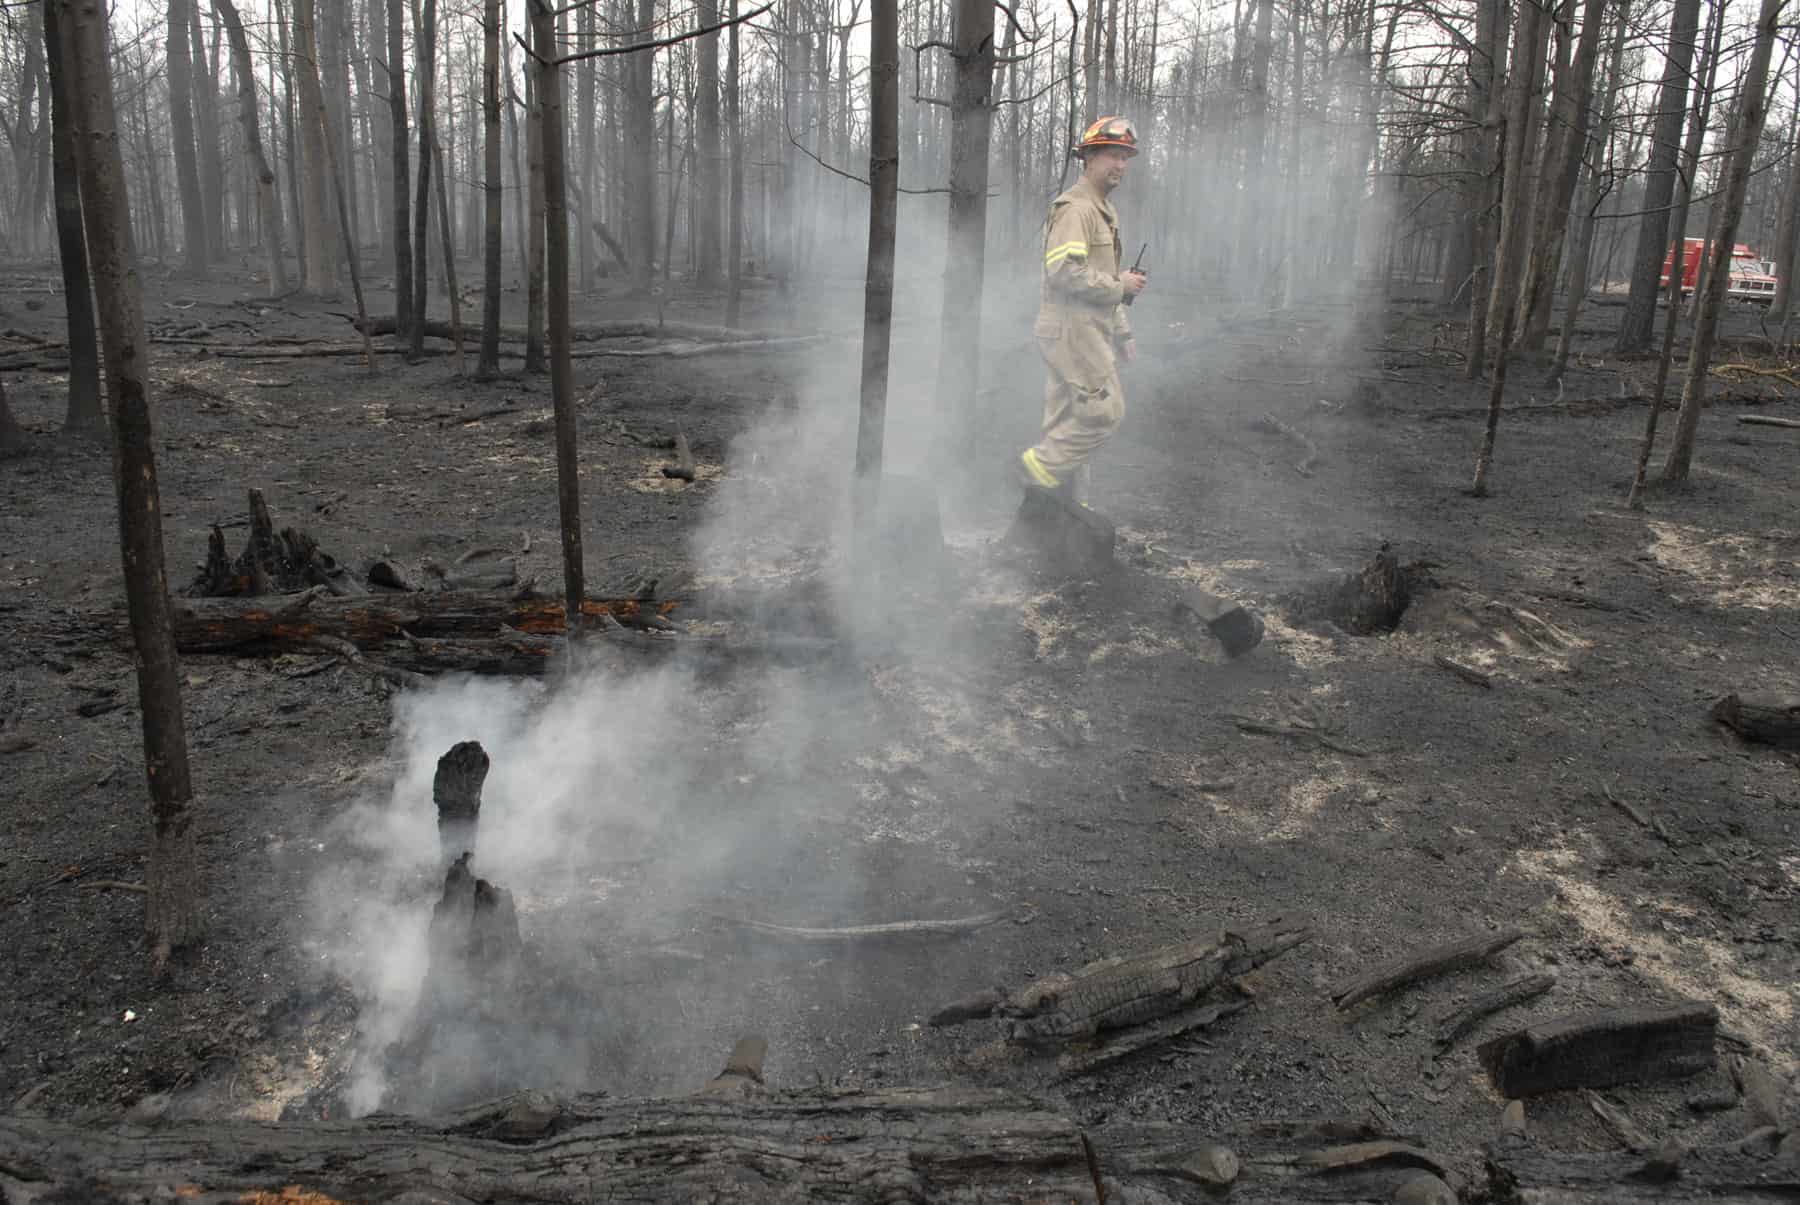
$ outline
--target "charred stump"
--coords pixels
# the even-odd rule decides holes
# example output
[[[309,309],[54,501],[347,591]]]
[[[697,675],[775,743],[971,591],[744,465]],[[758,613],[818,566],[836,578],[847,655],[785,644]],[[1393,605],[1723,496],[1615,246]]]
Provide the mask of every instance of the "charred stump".
[[[471,857],[475,849],[482,790],[490,765],[489,757],[478,741],[464,741],[455,745],[439,759],[434,780],[433,791],[442,856],[447,863],[457,864],[459,860]]]
[[[1800,696],[1763,693],[1731,693],[1720,699],[1711,710],[1713,718],[1749,740],[1778,744],[1800,744]]]
[[[346,596],[365,593],[353,577],[317,545],[317,541],[305,531],[291,527],[275,530],[273,518],[261,489],[251,488],[248,492],[249,534],[242,552],[234,560],[229,556],[222,528],[215,524],[210,534],[206,562],[187,593],[201,597],[263,596],[296,592],[320,585],[335,595]]]
[[[1028,488],[1006,540],[1036,558],[1040,569],[1054,576],[1074,579],[1106,577],[1116,568],[1114,553],[1116,530],[1114,523],[1099,512],[1082,505],[1066,494],[1035,488]]]
[[[1415,570],[1402,566],[1390,546],[1384,543],[1377,554],[1359,571],[1325,583],[1303,592],[1293,600],[1295,610],[1302,618],[1327,620],[1355,635],[1374,635],[1390,633],[1397,628],[1413,597]]]

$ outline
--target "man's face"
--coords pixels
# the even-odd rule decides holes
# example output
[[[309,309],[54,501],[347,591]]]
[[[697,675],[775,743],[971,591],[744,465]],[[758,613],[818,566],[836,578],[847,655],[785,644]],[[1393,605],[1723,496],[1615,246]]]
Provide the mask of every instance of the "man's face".
[[[1118,147],[1101,147],[1089,152],[1083,172],[1095,186],[1109,193],[1122,183],[1133,155],[1131,151]]]

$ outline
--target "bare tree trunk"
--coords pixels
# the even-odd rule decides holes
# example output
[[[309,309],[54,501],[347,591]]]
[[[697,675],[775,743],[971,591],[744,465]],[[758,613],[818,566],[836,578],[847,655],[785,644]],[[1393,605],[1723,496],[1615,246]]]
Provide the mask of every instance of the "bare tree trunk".
[[[1540,350],[1548,333],[1554,281],[1561,257],[1575,188],[1587,143],[1589,103],[1606,0],[1585,0],[1580,38],[1572,63],[1557,76],[1552,125],[1545,149],[1545,172],[1523,296],[1524,312],[1522,346],[1528,351]]]
[[[1708,278],[1698,300],[1698,315],[1684,382],[1681,408],[1663,472],[1664,482],[1684,483],[1689,475],[1709,364],[1720,314],[1729,285],[1732,251],[1767,107],[1766,83],[1783,0],[1763,0],[1757,24],[1757,36],[1749,63],[1739,83],[1738,101],[1732,117],[1731,158],[1726,168],[1718,222],[1714,229]]]
[[[202,923],[193,803],[180,690],[180,671],[172,633],[147,385],[149,345],[129,224],[129,207],[114,106],[105,9],[102,0],[52,0],[60,4],[71,46],[73,104],[84,221],[95,279],[114,447],[114,475],[119,507],[121,549],[129,615],[137,658],[146,773],[152,802],[153,836],[146,874],[146,930],[160,959],[198,937]]]
[[[873,0],[871,8],[869,217],[859,418],[855,460],[855,524],[865,538],[872,536],[882,470],[892,319],[899,164],[899,61],[897,0]]]
[[[256,87],[250,49],[238,12],[231,0],[213,0],[215,11],[224,26],[230,46],[232,64],[238,83],[240,103],[240,122],[251,165],[256,177],[258,210],[263,244],[268,257],[270,295],[279,297],[288,291],[285,262],[283,221],[275,193],[275,177],[262,147],[256,102]]]
[[[1648,464],[1654,448],[1673,358],[1677,329],[1681,321],[1687,249],[1685,235],[1693,197],[1698,185],[1700,154],[1709,126],[1709,116],[1726,5],[1715,5],[1704,45],[1705,79],[1700,85],[1700,101],[1690,116],[1685,144],[1680,153],[1673,227],[1678,236],[1671,245],[1663,334],[1645,425],[1628,497],[1628,509],[1642,510],[1648,483]]]
[[[337,261],[330,232],[328,189],[330,174],[324,138],[322,85],[319,78],[314,27],[315,19],[314,0],[295,0],[295,74],[298,85],[297,115],[303,164],[301,172],[302,219],[305,230],[303,286],[308,293],[323,296],[337,293]]]
[[[1488,337],[1495,345],[1494,365],[1490,384],[1488,414],[1470,493],[1479,498],[1487,495],[1514,329],[1522,262],[1522,244],[1528,228],[1535,189],[1526,168],[1531,161],[1533,113],[1536,106],[1535,95],[1540,81],[1549,21],[1533,0],[1522,0],[1514,40],[1515,54],[1509,85],[1501,238],[1495,255],[1496,273],[1488,310]]]
[[[437,167],[435,186],[442,249],[445,268],[445,282],[449,308],[455,359],[455,370],[458,376],[465,375],[464,337],[455,262],[455,232],[451,217],[446,180],[448,171],[444,158],[442,144],[434,138],[432,151]]]
[[[387,0],[387,74],[393,165],[392,179],[393,233],[395,264],[396,341],[410,340],[413,310],[413,251],[408,193],[410,180],[408,124],[404,64],[404,17],[406,0]]]
[[[500,41],[503,11],[501,0],[485,0],[483,23],[484,54],[483,65],[484,189],[484,277],[482,338],[477,369],[477,379],[489,380],[498,375],[501,296],[502,240],[501,130],[499,82]]]
[[[192,56],[189,27],[189,0],[169,0],[167,19],[167,70],[170,120],[178,185],[183,213],[184,255],[187,272],[197,276],[204,275],[207,269],[208,231],[196,157],[192,94]]]
[[[981,328],[987,233],[987,208],[992,112],[994,6],[992,0],[957,0],[951,52],[955,73],[951,104],[950,188],[936,398],[940,411],[941,454],[954,459],[966,449],[981,375]]]
[[[545,315],[545,193],[542,100],[538,93],[539,73],[528,63],[526,140],[528,180],[527,203],[526,340],[523,370],[526,375],[541,374],[547,371],[544,341]],[[539,44],[536,54],[554,58],[554,47]],[[534,9],[530,15],[532,30],[537,28]]]
[[[593,222],[598,215],[595,162],[596,148],[597,70],[596,59],[585,59],[578,66],[579,94],[578,117],[580,156],[577,174],[580,182],[576,222],[579,265],[579,287],[584,290],[592,289],[595,263]],[[588,5],[579,10],[580,50],[585,52],[595,49],[597,16],[594,5]]]
[[[730,146],[730,195],[728,205],[728,252],[729,294],[725,325],[735,327],[739,324],[741,309],[745,193],[744,158],[746,151],[741,111],[739,26],[735,23],[738,11],[738,0],[728,0],[728,15],[733,22],[728,31],[727,86],[726,99]]]
[[[1770,309],[1771,320],[1785,325],[1791,307],[1796,252],[1800,245],[1800,107],[1797,107],[1789,148],[1789,171],[1781,202],[1774,250],[1771,256],[1775,264],[1777,287]],[[1800,56],[1795,56],[1796,87],[1800,89]]]
[[[1687,109],[1687,87],[1694,57],[1701,0],[1674,0],[1665,64],[1654,125],[1651,150],[1628,298],[1622,314],[1617,350],[1622,353],[1642,352],[1650,346],[1660,272],[1669,240],[1669,204],[1674,192],[1676,159],[1680,149],[1684,113]]]
[[[1571,251],[1564,317],[1547,385],[1559,385],[1565,373],[1579,316],[1589,287],[1589,268],[1598,210],[1604,196],[1604,171],[1607,148],[1612,138],[1618,95],[1621,87],[1625,36],[1629,22],[1629,0],[1621,0],[1610,58],[1604,105],[1597,135],[1587,140],[1593,151],[1593,159],[1577,210],[1579,217],[1576,239]]]
[[[714,32],[697,39],[698,64],[694,123],[697,142],[695,154],[695,180],[692,194],[697,250],[695,282],[699,288],[717,288],[721,279],[722,241],[721,220],[721,154],[719,128],[718,34]],[[718,21],[718,0],[698,0],[695,19],[702,27]]]
[[[416,358],[423,355],[424,323],[428,308],[428,255],[429,243],[431,146],[435,137],[434,125],[437,0],[424,0],[415,40],[415,90],[417,105],[416,127],[420,149],[413,215],[413,246],[412,255],[413,287],[411,311],[415,320],[410,329],[409,357]]]
[[[565,609],[571,620],[569,635],[571,642],[579,636],[584,595],[584,578],[576,404],[572,382],[571,327],[569,303],[567,197],[565,158],[565,122],[561,70],[556,58],[552,11],[547,0],[528,0],[533,39],[539,56],[534,93],[542,126],[540,137],[546,213],[544,227],[548,265],[550,366],[558,473],[558,497],[565,586]]]
[[[361,334],[367,368],[373,373],[375,364],[365,297],[361,281],[357,247],[354,241],[354,226],[346,195],[342,170],[342,157],[337,148],[337,135],[326,108],[322,105],[315,116],[322,132],[331,189],[335,203],[340,240],[351,280],[357,315],[357,327]]]
[[[225,186],[219,115],[219,102],[215,62],[207,55],[198,1],[189,0],[190,33],[192,41],[194,90],[193,95],[203,214],[207,231],[209,260],[223,259],[225,248]]]
[[[1487,312],[1494,276],[1494,258],[1497,247],[1495,213],[1501,198],[1500,149],[1505,120],[1505,101],[1502,87],[1506,49],[1505,17],[1507,0],[1477,0],[1477,41],[1470,54],[1471,110],[1480,115],[1481,129],[1475,133],[1471,168],[1475,178],[1476,213],[1472,236],[1473,263],[1470,282],[1470,318],[1465,362],[1467,379],[1479,380],[1485,371]]]
[[[352,203],[354,195],[349,174],[352,164],[347,153],[352,144],[348,119],[349,83],[348,58],[345,46],[345,11],[349,0],[314,0],[319,7],[316,12],[319,41],[319,69],[322,88],[322,127],[326,132],[327,143],[336,162],[333,190],[343,187]],[[350,209],[349,253],[352,258],[359,254],[360,244],[353,202]]]
[[[99,357],[74,141],[72,103],[67,87],[73,75],[68,41],[61,28],[61,7],[53,0],[43,5],[42,18],[51,106],[52,168],[56,229],[64,294],[70,366],[64,433],[94,437],[104,435],[106,423],[100,400]]]
[[[655,211],[655,175],[648,162],[655,145],[654,112],[654,51],[645,51],[630,56],[627,72],[629,94],[625,101],[627,112],[626,145],[635,151],[634,167],[626,184],[629,191],[630,211],[626,238],[637,254],[633,261],[633,286],[639,292],[648,294],[652,288],[656,234]],[[655,0],[637,0],[637,27],[640,42],[654,40]]]
[[[395,234],[392,218],[395,207],[395,191],[392,173],[388,173],[377,183],[381,165],[391,164],[394,153],[392,122],[379,120],[374,106],[378,97],[391,108],[385,93],[375,91],[379,87],[392,89],[392,73],[386,40],[387,0],[364,0],[366,19],[366,49],[369,59],[366,117],[370,132],[370,176],[373,208],[380,210],[385,202],[384,215],[378,223],[380,234],[378,262],[390,262],[395,255]]]

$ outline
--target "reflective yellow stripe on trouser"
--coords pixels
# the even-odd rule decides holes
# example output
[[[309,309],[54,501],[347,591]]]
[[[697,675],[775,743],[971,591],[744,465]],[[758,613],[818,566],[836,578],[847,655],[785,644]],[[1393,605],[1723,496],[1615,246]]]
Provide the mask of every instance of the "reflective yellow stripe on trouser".
[[[1077,322],[1057,338],[1037,340],[1047,368],[1044,416],[1041,437],[1030,453],[1039,466],[1059,480],[1065,480],[1117,431],[1124,415],[1124,399],[1109,335],[1096,324]]]

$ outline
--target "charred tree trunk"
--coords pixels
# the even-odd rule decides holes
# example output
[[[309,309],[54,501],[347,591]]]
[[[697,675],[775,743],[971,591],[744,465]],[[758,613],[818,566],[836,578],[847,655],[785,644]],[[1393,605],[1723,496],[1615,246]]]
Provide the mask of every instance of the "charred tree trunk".
[[[635,251],[632,261],[632,283],[635,290],[647,295],[652,289],[656,238],[655,208],[656,178],[649,162],[655,143],[654,114],[654,51],[646,50],[629,56],[627,64],[626,143],[633,153],[632,168],[624,182],[630,205],[626,238]],[[636,28],[641,42],[653,41],[655,36],[655,0],[636,0]]]
[[[0,378],[0,458],[18,454],[22,450],[24,442],[24,433],[13,417],[5,393],[4,378]]]
[[[870,110],[870,198],[858,434],[855,455],[855,519],[858,532],[872,533],[877,520],[888,385],[893,297],[899,164],[898,91],[898,0],[873,0],[871,9]]]
[[[415,43],[415,91],[417,103],[418,167],[413,213],[412,292],[409,355],[415,359],[423,354],[423,320],[428,311],[428,271],[430,202],[431,148],[435,135],[434,121],[437,0],[424,0]]]
[[[1729,281],[1733,248],[1748,183],[1767,111],[1766,81],[1783,0],[1763,0],[1757,24],[1757,36],[1748,65],[1739,83],[1738,101],[1731,122],[1731,157],[1726,168],[1719,215],[1712,237],[1711,258],[1703,291],[1699,297],[1695,331],[1684,381],[1680,414],[1663,471],[1663,481],[1678,483],[1687,481],[1705,389],[1705,382]]]
[[[146,774],[152,802],[153,836],[146,876],[146,930],[160,958],[198,937],[201,925],[194,811],[176,652],[164,564],[161,516],[147,388],[149,346],[130,231],[129,206],[114,107],[105,8],[101,0],[59,0],[71,44],[77,153],[86,234],[95,279],[111,421],[123,567],[138,673]]]
[[[1529,352],[1541,349],[1549,328],[1554,280],[1560,264],[1573,196],[1588,141],[1589,105],[1606,0],[1584,0],[1581,35],[1571,63],[1557,76],[1553,121],[1545,149],[1542,193],[1523,292],[1522,347]]]
[[[579,634],[584,575],[576,405],[572,380],[571,329],[569,306],[567,196],[565,161],[565,122],[561,65],[557,64],[552,12],[548,0],[529,0],[534,39],[539,49],[536,95],[541,114],[540,137],[546,205],[544,224],[549,277],[549,319],[550,363],[558,474],[558,499],[565,588],[565,614],[575,618],[570,630],[571,639]]]
[[[406,0],[387,0],[387,75],[393,163],[392,185],[395,274],[396,338],[409,340],[413,313],[413,287],[412,274],[413,250],[409,204],[410,169],[408,124],[404,64],[404,16]]]
[[[194,95],[198,158],[209,260],[223,259],[226,249],[225,175],[222,150],[216,63],[217,35],[215,26],[214,54],[208,55],[202,28],[199,0],[189,0],[190,31],[193,45],[195,90]]]
[[[941,456],[952,464],[968,446],[968,435],[981,376],[981,316],[984,287],[992,107],[994,8],[992,0],[958,0],[951,51],[954,66],[947,239],[935,400],[940,410]]]
[[[1621,354],[1646,351],[1651,343],[1661,267],[1669,241],[1669,206],[1674,193],[1677,157],[1681,146],[1683,118],[1687,110],[1687,84],[1693,64],[1699,21],[1700,0],[1674,0],[1667,52],[1652,136],[1651,150],[1628,297],[1622,316],[1617,348]]]
[[[547,368],[544,343],[545,233],[545,214],[546,196],[544,179],[543,104],[539,89],[540,79],[533,65],[527,61],[527,111],[526,150],[528,181],[526,201],[527,238],[526,293],[526,341],[523,371],[528,375],[544,373]],[[537,54],[554,58],[554,46],[534,45]],[[531,32],[537,29],[534,10],[526,14]],[[528,7],[535,5],[536,0],[524,0]]]
[[[483,14],[483,81],[484,265],[482,338],[477,369],[477,379],[490,380],[499,374],[499,359],[503,225],[501,167],[501,135],[499,73],[501,27],[503,10],[501,0],[485,0]]]
[[[730,146],[730,181],[727,220],[729,224],[727,243],[729,294],[726,315],[726,326],[735,327],[739,324],[742,284],[745,186],[744,173],[744,158],[746,151],[741,115],[740,54],[739,28],[736,22],[738,9],[737,0],[728,0],[728,13],[733,22],[728,31],[727,91],[726,98]]]
[[[283,221],[275,192],[275,178],[262,146],[257,110],[254,68],[248,43],[237,9],[231,0],[213,0],[215,10],[225,28],[240,99],[240,122],[256,183],[258,211],[263,243],[268,259],[270,296],[280,296],[288,291],[285,262]]]
[[[329,182],[331,178],[325,143],[323,91],[319,76],[315,29],[315,0],[295,0],[295,60],[293,68],[298,86],[297,122],[300,128],[300,147],[303,163],[300,177],[302,222],[305,228],[303,286],[310,294],[326,297],[337,294],[337,260],[331,235]]]
[[[718,58],[718,35],[716,31],[699,37],[696,47],[698,58],[694,121],[696,138],[695,167],[691,212],[694,216],[697,258],[694,283],[702,288],[717,288],[722,280],[721,180],[720,109]],[[702,28],[718,21],[718,0],[698,0],[695,18]]]
[[[189,27],[189,0],[169,0],[167,15],[167,70],[170,124],[177,178],[183,215],[184,257],[187,271],[194,276],[204,275],[208,265],[207,249],[208,234],[196,156],[192,93],[192,56]]]
[[[64,427],[66,433],[96,437],[104,434],[106,421],[100,402],[99,348],[95,321],[73,131],[72,103],[67,84],[72,77],[69,48],[61,27],[61,10],[56,0],[43,4],[43,23],[51,105],[52,170],[57,240],[64,293],[69,355],[69,385]]]
[[[1490,384],[1488,414],[1470,493],[1477,497],[1487,496],[1518,303],[1524,244],[1530,221],[1534,190],[1527,168],[1531,160],[1533,122],[1549,24],[1546,14],[1531,0],[1521,0],[1514,46],[1515,59],[1509,81],[1501,236],[1495,255],[1496,270],[1488,311],[1488,339],[1495,344],[1494,363]]]
[[[1470,51],[1471,108],[1482,126],[1472,134],[1475,213],[1472,236],[1473,259],[1470,277],[1469,328],[1465,367],[1468,380],[1479,380],[1485,373],[1488,306],[1495,275],[1496,228],[1495,213],[1500,203],[1502,182],[1500,156],[1505,117],[1504,93],[1502,87],[1507,43],[1505,33],[1506,0],[1477,0],[1477,44]]]

